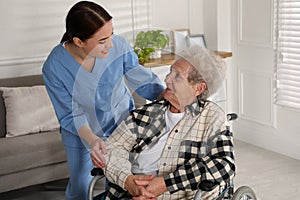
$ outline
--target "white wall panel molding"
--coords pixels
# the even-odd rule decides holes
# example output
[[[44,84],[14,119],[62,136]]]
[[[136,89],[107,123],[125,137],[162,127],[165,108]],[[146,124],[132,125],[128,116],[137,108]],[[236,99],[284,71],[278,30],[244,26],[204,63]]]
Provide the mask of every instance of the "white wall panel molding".
[[[269,126],[275,128],[275,113],[273,101],[273,75],[264,72],[252,71],[240,68],[238,71],[238,75],[239,89],[238,87],[239,95],[239,108],[240,118],[264,125]]]
[[[4,58],[0,59],[0,67],[6,67],[10,66],[23,65],[32,64],[41,63],[45,61],[46,57],[46,55],[40,55],[42,56],[26,57],[20,57],[8,58]]]
[[[37,74],[41,74],[42,67],[44,62],[46,58],[46,55],[39,55],[41,56],[27,57],[18,57],[10,58],[0,59],[0,78],[4,78],[15,77],[30,75]]]
[[[237,18],[238,30],[237,28],[238,34],[237,32],[238,38],[238,45],[246,45],[262,47],[269,48],[273,48],[273,0],[237,0],[238,15]]]

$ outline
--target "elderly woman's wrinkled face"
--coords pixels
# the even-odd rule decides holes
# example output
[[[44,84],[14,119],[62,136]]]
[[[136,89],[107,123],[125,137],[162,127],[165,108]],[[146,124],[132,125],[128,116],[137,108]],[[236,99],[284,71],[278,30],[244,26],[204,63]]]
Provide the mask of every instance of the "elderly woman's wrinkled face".
[[[165,92],[164,97],[166,99],[174,106],[179,110],[183,111],[183,109],[185,106],[190,104],[196,100],[198,94],[197,89],[197,84],[192,85],[194,84],[189,83],[188,78],[189,73],[190,65],[186,60],[180,59],[175,62],[171,67],[171,69],[170,73],[166,76],[165,81],[167,88]]]

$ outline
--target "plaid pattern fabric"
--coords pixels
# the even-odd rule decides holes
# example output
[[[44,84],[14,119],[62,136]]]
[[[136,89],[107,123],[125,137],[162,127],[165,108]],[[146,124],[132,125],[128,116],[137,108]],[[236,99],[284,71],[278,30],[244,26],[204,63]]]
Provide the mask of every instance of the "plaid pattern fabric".
[[[235,173],[233,142],[233,137],[231,132],[230,132],[226,116],[222,109],[214,103],[209,101],[200,100],[186,107],[186,112],[183,118],[173,129],[169,135],[161,157],[158,176],[163,176],[167,187],[169,191],[158,197],[158,199],[193,199],[199,183],[203,180],[217,181],[220,185],[224,185],[228,179],[232,179]],[[165,101],[161,101],[146,105],[135,110],[126,118],[109,138],[107,144],[109,154],[107,157],[107,165],[105,170],[106,176],[116,186],[111,186],[109,190],[107,199],[130,199],[130,196],[124,197],[129,194],[122,189],[127,176],[131,174],[131,166],[130,159],[135,159],[140,152],[153,142],[158,141],[160,134],[165,132],[166,123],[163,115],[168,107]],[[213,193],[202,192],[206,199],[211,199],[211,196],[216,196],[218,192],[218,186]]]

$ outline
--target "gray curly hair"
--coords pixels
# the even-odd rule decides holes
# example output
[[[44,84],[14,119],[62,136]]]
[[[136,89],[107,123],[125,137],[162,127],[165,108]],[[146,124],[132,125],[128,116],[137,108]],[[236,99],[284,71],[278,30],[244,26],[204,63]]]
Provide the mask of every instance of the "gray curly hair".
[[[211,51],[198,45],[193,45],[195,46],[190,47],[179,52],[176,55],[190,63],[192,67],[190,69],[188,77],[188,82],[192,83],[206,82],[206,88],[204,92],[200,96],[200,98],[206,99],[217,92],[222,85],[223,81],[225,80],[226,74],[226,64],[222,58]]]

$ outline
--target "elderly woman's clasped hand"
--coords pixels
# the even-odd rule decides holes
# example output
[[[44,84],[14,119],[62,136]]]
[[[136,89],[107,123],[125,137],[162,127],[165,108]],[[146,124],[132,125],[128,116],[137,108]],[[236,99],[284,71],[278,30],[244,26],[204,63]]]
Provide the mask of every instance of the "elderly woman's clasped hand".
[[[155,177],[151,174],[152,175],[129,175],[125,182],[125,187],[128,192],[133,196],[132,200],[155,200],[157,196],[158,196],[162,194],[167,191],[167,190],[163,177]]]

